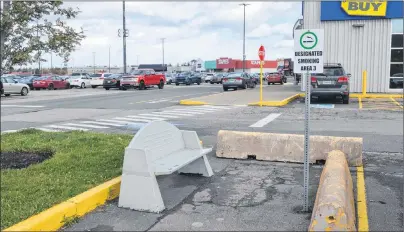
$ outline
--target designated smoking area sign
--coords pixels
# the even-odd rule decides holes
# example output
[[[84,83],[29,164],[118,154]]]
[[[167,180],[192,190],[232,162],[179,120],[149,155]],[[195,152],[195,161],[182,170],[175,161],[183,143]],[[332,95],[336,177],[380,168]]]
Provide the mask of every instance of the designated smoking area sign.
[[[309,193],[309,159],[310,143],[309,145],[310,137],[310,103],[311,95],[310,97],[311,77],[310,79],[312,73],[323,73],[323,47],[324,31],[321,29],[314,29],[312,30],[296,30],[294,40],[294,72],[302,74],[303,77],[302,86],[305,85],[305,103],[304,148],[304,200],[303,211],[308,212],[309,210],[309,201],[308,197]]]
[[[315,30],[295,30],[294,51],[295,54],[294,59],[294,72],[303,74],[308,72],[311,73],[323,73],[323,54],[324,32],[320,28]]]

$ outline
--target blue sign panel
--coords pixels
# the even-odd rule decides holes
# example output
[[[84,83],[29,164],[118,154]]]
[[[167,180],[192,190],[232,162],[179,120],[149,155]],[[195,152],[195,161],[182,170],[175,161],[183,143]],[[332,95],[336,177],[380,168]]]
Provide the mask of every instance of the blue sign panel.
[[[321,1],[321,21],[333,21],[356,20],[365,20],[384,19],[388,19],[403,18],[404,14],[403,13],[403,5],[404,5],[402,1],[387,1],[387,7],[385,16],[356,16],[350,15],[343,9],[341,5],[341,1]]]

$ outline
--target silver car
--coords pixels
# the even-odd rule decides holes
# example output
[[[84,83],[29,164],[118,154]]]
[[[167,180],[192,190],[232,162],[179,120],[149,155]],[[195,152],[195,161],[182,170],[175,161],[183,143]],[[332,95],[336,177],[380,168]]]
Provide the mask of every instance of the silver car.
[[[249,75],[246,73],[241,72],[239,73],[231,73],[224,78],[223,78],[222,82],[223,88],[224,91],[228,91],[228,89],[232,89],[236,90],[239,88],[243,89],[250,88],[255,88],[256,84],[253,77]]]
[[[30,89],[28,85],[23,83],[18,83],[18,81],[14,80],[13,77],[9,76],[7,77],[1,77],[1,80],[3,84],[4,95],[6,96],[10,96],[12,94],[19,94],[23,96],[29,95],[28,94]]]

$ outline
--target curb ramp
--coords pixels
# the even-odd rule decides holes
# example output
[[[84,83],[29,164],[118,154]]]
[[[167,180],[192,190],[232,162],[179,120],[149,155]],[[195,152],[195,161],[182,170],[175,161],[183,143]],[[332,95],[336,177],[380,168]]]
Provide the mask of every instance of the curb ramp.
[[[304,145],[304,135],[290,134],[266,133],[219,130],[217,138],[217,143],[216,156],[224,158],[244,159],[253,158],[257,160],[276,161],[303,163]],[[322,136],[310,136],[310,153],[309,162],[314,163],[321,160],[327,160],[328,153],[334,150],[341,150],[345,155],[349,166],[362,166],[362,157],[363,139],[358,137],[344,137]]]
[[[353,183],[347,161],[343,152],[338,150],[334,150],[329,153],[321,175],[315,202],[313,209],[309,231],[357,231],[355,226],[356,218],[354,200]]]

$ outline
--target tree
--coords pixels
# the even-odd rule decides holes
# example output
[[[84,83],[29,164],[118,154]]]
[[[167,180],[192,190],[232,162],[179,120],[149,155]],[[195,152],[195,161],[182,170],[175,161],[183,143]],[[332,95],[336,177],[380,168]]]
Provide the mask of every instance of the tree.
[[[1,16],[0,28],[1,34],[1,51],[0,68],[6,70],[10,69],[15,65],[25,65],[40,61],[47,61],[41,58],[41,53],[54,53],[63,58],[67,62],[70,55],[85,37],[82,29],[79,31],[67,25],[67,20],[76,18],[80,12],[79,8],[63,7],[63,1],[11,1],[4,1]],[[50,17],[57,18],[50,21]]]

